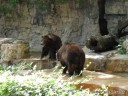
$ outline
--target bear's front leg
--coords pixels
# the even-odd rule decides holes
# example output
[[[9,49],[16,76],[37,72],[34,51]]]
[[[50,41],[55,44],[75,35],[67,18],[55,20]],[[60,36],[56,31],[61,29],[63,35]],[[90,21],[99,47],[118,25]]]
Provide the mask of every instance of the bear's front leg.
[[[68,68],[68,66],[65,66],[64,70],[63,68],[63,73],[61,74],[66,74],[66,72]]]
[[[56,60],[56,51],[54,49],[50,49],[49,54],[49,58],[53,60]]]
[[[47,56],[49,52],[49,48],[45,47],[42,47],[41,58],[41,59],[45,56]]]

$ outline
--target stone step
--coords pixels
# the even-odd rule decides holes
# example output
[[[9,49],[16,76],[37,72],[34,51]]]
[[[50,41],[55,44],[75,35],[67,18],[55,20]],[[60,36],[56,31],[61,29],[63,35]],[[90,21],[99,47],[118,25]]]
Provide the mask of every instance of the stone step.
[[[85,68],[87,68],[87,70],[93,71],[97,71],[112,72],[128,72],[128,55],[124,55],[116,54],[118,53],[114,50],[112,51],[110,51],[102,53],[98,53],[88,52],[89,53],[84,52],[86,53],[86,57]],[[32,53],[31,54],[31,59],[33,62],[32,58],[40,58],[40,54],[41,54],[40,52],[36,53],[38,52],[34,52]]]
[[[108,72],[124,72],[124,73],[126,72],[127,74],[128,70],[128,56],[126,55],[122,55],[118,54],[114,51],[110,51],[108,52],[100,53],[96,53],[90,52],[86,53],[86,57],[85,68],[88,70],[93,71]],[[16,63],[20,61],[21,63],[21,61],[24,62],[33,62],[33,63],[35,66],[36,64],[38,69],[53,68],[56,62],[57,63],[59,62],[55,61],[49,61],[46,57],[43,61],[43,58],[41,61],[40,56],[41,52],[32,52],[30,58],[25,59],[21,59],[15,60],[13,61],[16,62]]]
[[[126,55],[121,55],[116,53],[115,50],[114,51],[110,51],[102,53],[95,53],[91,52],[90,54],[90,52],[86,53],[86,57],[85,68],[88,70],[93,71],[108,72],[124,72],[124,73],[126,72],[127,74],[128,70],[128,56]],[[23,59],[19,61],[32,62],[37,65],[38,65],[38,69],[51,68],[55,67],[51,65],[55,65],[54,64],[59,62],[55,61],[48,61],[46,57],[44,60],[39,59],[41,58],[40,57],[41,52],[32,52],[31,55],[31,57],[27,59]]]
[[[102,71],[109,72],[107,71],[114,72],[128,72],[128,55],[122,55],[115,53],[115,50],[114,52],[112,51],[104,53],[96,54],[98,53],[90,53],[86,54],[86,62],[85,67],[87,67],[87,70],[94,71]]]
[[[27,59],[23,59],[13,60],[14,65],[15,64],[21,63],[25,62],[23,63],[30,63],[31,64],[32,62],[32,67],[36,66],[36,70],[49,69],[50,69],[56,66],[56,62],[51,60],[45,59],[33,58],[29,58]]]

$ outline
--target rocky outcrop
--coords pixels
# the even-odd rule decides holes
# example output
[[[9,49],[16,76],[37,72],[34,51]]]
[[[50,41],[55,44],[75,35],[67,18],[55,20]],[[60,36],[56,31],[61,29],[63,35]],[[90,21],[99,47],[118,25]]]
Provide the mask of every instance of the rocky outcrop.
[[[14,42],[10,43],[2,44],[1,47],[1,63],[4,64],[10,64],[8,65],[13,64],[13,60],[20,59],[22,59],[30,57],[29,48],[29,43],[26,42],[22,40],[15,40]]]
[[[54,33],[60,36],[63,42],[69,41],[79,43],[82,47],[84,44],[84,40],[89,36],[93,34],[96,35],[98,34],[99,36],[98,19],[98,11],[97,0],[95,0],[95,2],[91,0],[82,0],[82,3],[80,4],[76,4],[73,2],[72,1],[66,4],[56,4],[56,13],[53,14],[52,12],[50,13],[44,12],[37,10],[33,5],[33,7],[26,4],[21,4],[18,9],[20,9],[18,11],[19,15],[16,14],[10,15],[3,17],[0,18],[0,36],[3,37],[10,37],[20,39],[22,39],[26,41],[29,41],[31,51],[41,51],[41,44],[40,46],[41,39],[41,35],[44,35],[50,32]],[[19,16],[20,14],[20,18]]]
[[[0,58],[1,56],[1,45],[4,44],[9,43],[13,43],[15,39],[13,38],[0,38]]]

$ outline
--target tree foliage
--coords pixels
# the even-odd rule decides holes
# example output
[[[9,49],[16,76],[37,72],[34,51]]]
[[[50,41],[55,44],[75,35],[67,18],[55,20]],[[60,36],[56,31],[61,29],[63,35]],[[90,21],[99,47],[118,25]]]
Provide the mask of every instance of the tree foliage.
[[[10,14],[16,12],[17,10],[18,5],[25,3],[29,5],[36,5],[37,8],[43,11],[44,10],[48,10],[50,6],[51,8],[52,4],[54,5],[56,3],[60,3],[64,4],[69,2],[72,1],[76,3],[79,3],[80,0],[0,0],[0,15],[5,15],[9,13]]]

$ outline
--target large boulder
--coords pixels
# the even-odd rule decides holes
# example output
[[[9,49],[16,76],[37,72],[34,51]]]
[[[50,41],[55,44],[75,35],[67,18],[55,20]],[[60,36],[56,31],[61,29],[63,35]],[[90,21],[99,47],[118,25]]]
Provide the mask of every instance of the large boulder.
[[[17,59],[21,59],[28,58],[30,56],[29,49],[29,43],[22,40],[15,40],[14,42],[9,44],[10,43],[4,44],[2,44],[1,47],[1,63],[4,64],[4,63],[8,64],[12,64],[13,62],[13,60]]]
[[[0,57],[1,55],[1,46],[2,44],[13,43],[15,39],[13,38],[0,38]]]
[[[15,39],[13,38],[0,38],[0,45],[6,43],[13,43]]]

